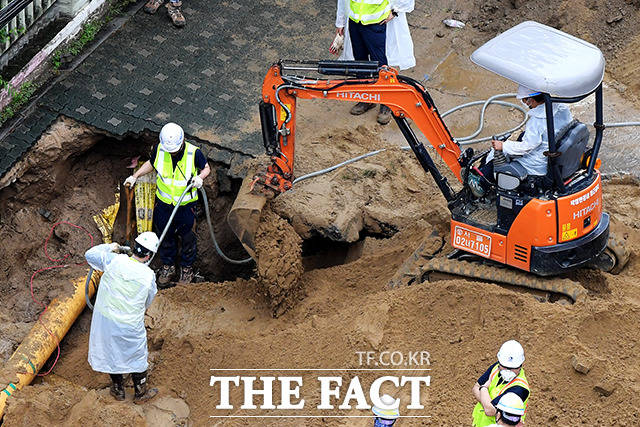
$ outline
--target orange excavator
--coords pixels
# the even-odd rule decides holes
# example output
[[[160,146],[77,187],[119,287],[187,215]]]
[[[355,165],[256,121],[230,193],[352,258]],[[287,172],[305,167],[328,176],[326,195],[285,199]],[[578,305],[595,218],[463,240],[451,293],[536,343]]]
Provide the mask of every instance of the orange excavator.
[[[523,23],[498,37],[504,39],[475,52],[471,60],[514,81],[540,91],[545,98],[549,149],[545,154],[548,160],[548,174],[543,177],[530,177],[507,168],[503,172],[495,162],[496,178],[486,182],[490,189],[486,195],[479,197],[470,190],[467,177],[486,159],[488,151],[477,153],[471,148],[463,150],[449,132],[427,90],[416,80],[398,74],[395,69],[364,61],[279,62],[269,69],[263,82],[260,109],[264,147],[272,162],[267,170],[246,181],[228,219],[231,226],[250,253],[254,255],[252,238],[265,198],[255,195],[257,187],[278,194],[293,188],[296,127],[296,99],[326,99],[384,104],[390,108],[397,124],[423,169],[431,175],[447,202],[451,215],[450,245],[456,250],[447,256],[442,256],[443,239],[430,235],[403,265],[391,281],[390,286],[411,284],[436,271],[564,294],[575,300],[587,293],[580,285],[564,278],[551,280],[543,277],[560,275],[580,267],[590,266],[616,272],[624,266],[629,256],[620,241],[609,236],[609,215],[603,210],[602,187],[598,155],[603,138],[602,78],[605,64],[597,61],[598,48],[574,37],[570,40],[595,58],[591,72],[582,76],[583,84],[578,86],[558,80],[555,87],[544,87],[544,79],[536,79],[536,66],[510,74],[504,70],[506,58],[515,56],[513,51],[500,53],[500,48],[518,37],[531,37],[531,31],[553,38],[566,34],[536,23]],[[596,101],[595,137],[589,147],[589,132],[585,124],[574,121],[564,129],[554,129],[552,104],[577,102],[593,94]],[[436,166],[430,152],[440,157],[463,186],[457,193]],[[558,67],[576,69],[564,49],[561,56],[545,51],[547,62],[556,61]],[[407,119],[411,119],[433,148],[429,150],[417,137]],[[303,72],[340,78],[316,78],[299,75]],[[531,274],[524,274],[513,269],[501,268],[507,265]]]

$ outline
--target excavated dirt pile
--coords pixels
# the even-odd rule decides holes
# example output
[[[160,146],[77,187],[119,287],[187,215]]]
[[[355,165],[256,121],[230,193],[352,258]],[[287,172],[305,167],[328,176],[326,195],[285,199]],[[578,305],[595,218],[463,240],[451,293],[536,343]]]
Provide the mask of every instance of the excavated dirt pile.
[[[300,281],[303,272],[302,261],[302,250],[301,246],[302,240],[288,222],[268,209],[263,214],[255,238],[256,243],[257,269],[256,287],[263,291],[269,301],[274,317],[278,317],[291,307],[301,294]]]

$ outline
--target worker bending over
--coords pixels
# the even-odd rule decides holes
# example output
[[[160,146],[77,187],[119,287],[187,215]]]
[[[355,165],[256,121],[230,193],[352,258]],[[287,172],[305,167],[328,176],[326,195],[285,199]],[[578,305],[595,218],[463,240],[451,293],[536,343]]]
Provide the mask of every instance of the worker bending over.
[[[524,403],[526,409],[530,393],[530,389],[522,366],[525,360],[524,351],[520,343],[514,340],[509,340],[502,345],[497,355],[498,361],[490,366],[473,387],[473,394],[478,402],[473,411],[473,427],[484,427],[494,424],[496,420],[497,406],[501,396],[508,391],[517,394]],[[521,418],[524,422],[525,415]]]
[[[144,319],[145,311],[149,307],[157,292],[154,272],[145,263],[158,248],[158,238],[154,232],[144,232],[136,238],[132,256],[116,253],[120,248],[117,243],[103,244],[94,247],[85,252],[85,257],[90,266],[96,270],[103,272],[98,289],[92,317],[89,340],[88,361],[94,371],[110,374],[112,382],[110,393],[119,401],[125,400],[124,375],[131,374],[134,386],[134,402],[138,403],[153,398],[157,393],[158,389],[147,389],[148,350]]]
[[[153,228],[160,236],[167,224],[173,210],[182,194],[190,183],[194,186],[183,198],[173,220],[159,249],[159,254],[163,265],[158,274],[158,284],[161,289],[174,279],[178,237],[181,239],[181,264],[179,283],[190,283],[194,276],[193,266],[197,253],[195,226],[195,208],[199,190],[203,186],[203,181],[210,173],[210,168],[204,155],[200,149],[184,140],[184,130],[176,123],[168,123],[161,130],[159,137],[160,143],[154,149],[150,160],[144,163],[141,168],[125,180],[124,184],[133,187],[138,178],[155,170],[157,174],[157,186],[155,206],[153,216]]]

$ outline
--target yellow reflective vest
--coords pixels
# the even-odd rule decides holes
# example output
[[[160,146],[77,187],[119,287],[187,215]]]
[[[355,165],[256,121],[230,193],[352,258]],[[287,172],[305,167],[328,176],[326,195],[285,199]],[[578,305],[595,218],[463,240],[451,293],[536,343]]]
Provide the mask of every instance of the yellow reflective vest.
[[[157,154],[154,160],[153,165],[157,173],[157,188],[156,195],[161,201],[170,205],[176,205],[182,194],[187,186],[189,181],[197,172],[195,164],[195,155],[197,147],[185,141],[185,146],[184,153],[174,169],[170,153],[162,149],[161,145],[158,146]],[[198,197],[196,188],[192,188],[185,196],[180,204],[181,206],[197,200]]]
[[[389,0],[350,0],[350,5],[349,18],[355,22],[365,25],[378,23],[387,18],[391,12],[391,8]]]
[[[527,407],[530,394],[530,389],[526,377],[524,369],[521,369],[518,375],[511,382],[498,384],[500,379],[499,372],[499,364],[496,364],[490,373],[488,391],[492,400],[508,391],[508,389],[514,386],[520,386],[529,391],[529,394],[524,402],[525,408]],[[485,414],[482,404],[479,401],[474,408],[473,413],[473,427],[486,427],[495,423],[495,417],[490,417]],[[524,421],[526,414],[526,409],[522,419]]]

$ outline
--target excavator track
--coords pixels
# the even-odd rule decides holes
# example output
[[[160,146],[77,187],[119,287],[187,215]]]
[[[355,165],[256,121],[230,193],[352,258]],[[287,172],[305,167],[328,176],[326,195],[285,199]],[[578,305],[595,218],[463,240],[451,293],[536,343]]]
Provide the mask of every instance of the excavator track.
[[[619,274],[624,268],[628,262],[630,257],[630,253],[625,243],[626,243],[625,239],[621,236],[619,236],[614,233],[610,233],[607,245],[605,251],[608,255],[613,257],[614,265],[608,272],[615,274]]]
[[[495,283],[506,284],[539,291],[565,295],[574,302],[584,299],[587,295],[587,290],[578,283],[564,278],[543,278],[522,271],[476,262],[457,259],[449,259],[441,252],[444,245],[444,240],[434,232],[423,241],[419,246],[404,262],[387,285],[392,288],[401,287],[421,283],[429,279],[430,274],[437,272]]]
[[[587,290],[578,283],[568,279],[556,278],[541,278],[534,275],[505,268],[452,259],[448,259],[444,257],[438,257],[431,260],[424,265],[421,270],[423,280],[432,272],[439,272],[487,281],[495,283],[500,283],[564,295],[570,298],[575,302],[582,300],[587,296]]]

